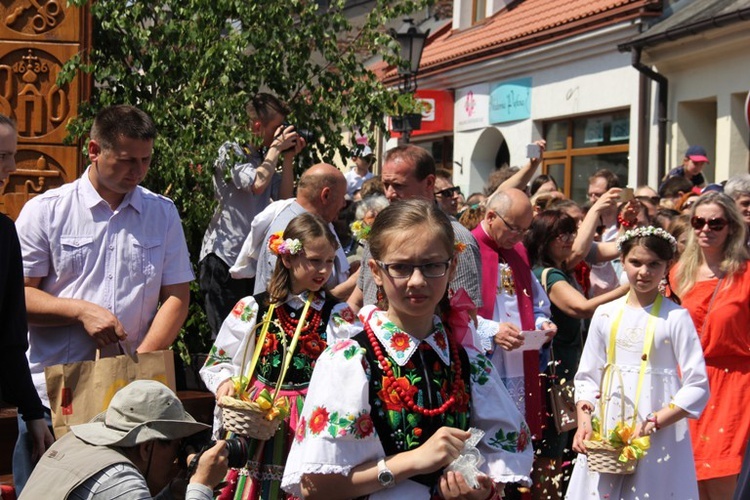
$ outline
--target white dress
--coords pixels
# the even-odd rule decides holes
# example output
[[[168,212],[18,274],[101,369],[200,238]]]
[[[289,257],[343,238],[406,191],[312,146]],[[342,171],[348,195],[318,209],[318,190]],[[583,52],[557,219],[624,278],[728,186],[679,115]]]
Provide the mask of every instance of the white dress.
[[[300,482],[303,475],[308,473],[348,475],[357,465],[385,457],[385,452],[372,420],[377,411],[370,405],[369,379],[371,375],[364,348],[355,340],[349,338],[329,347],[319,358],[313,373],[296,438],[287,461],[282,486],[289,493],[300,496]],[[485,434],[478,448],[486,460],[481,469],[496,482],[529,484],[533,453],[528,428],[488,359],[469,347],[467,353],[471,367],[470,408],[470,426],[484,430]],[[403,368],[411,360],[417,364],[420,356],[411,356],[419,350],[419,342],[425,342],[438,354],[443,363],[450,366],[451,358],[441,322],[435,317],[435,332],[421,341],[403,332],[387,319],[384,312],[375,309],[369,323],[390,360]],[[391,488],[371,494],[369,499],[430,499],[430,490],[427,486],[407,479]],[[360,320],[364,321],[375,306],[367,306],[360,311]],[[397,335],[403,341],[396,350],[390,346]],[[412,415],[406,415],[402,422],[410,421]]]
[[[698,499],[697,481],[687,420],[683,419],[672,425],[661,429],[651,435],[651,445],[646,455],[638,462],[635,473],[631,475],[600,474],[588,471],[586,455],[578,454],[566,496],[570,500],[606,498],[611,500],[626,499],[674,499],[685,500]],[[690,418],[698,418],[708,401],[709,389],[702,349],[692,321],[687,310],[664,298],[657,318],[653,343],[644,377],[638,410],[638,421],[643,421],[648,413],[659,410],[671,403],[686,411]],[[651,306],[644,309],[625,306],[617,334],[615,363],[622,373],[624,388],[622,392],[617,376],[613,377],[611,398],[606,409],[609,430],[620,417],[621,404],[624,400],[624,414],[627,422],[631,422],[642,354],[644,336]],[[576,401],[584,400],[595,404],[594,415],[599,415],[599,403],[605,398],[598,398],[602,371],[606,362],[612,321],[625,302],[625,297],[596,308],[575,380]]]

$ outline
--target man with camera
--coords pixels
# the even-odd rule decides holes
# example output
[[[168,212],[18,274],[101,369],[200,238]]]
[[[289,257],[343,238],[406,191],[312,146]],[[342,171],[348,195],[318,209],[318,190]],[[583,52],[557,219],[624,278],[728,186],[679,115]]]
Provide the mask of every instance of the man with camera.
[[[235,262],[255,216],[266,208],[272,200],[288,199],[293,195],[294,183],[293,161],[295,156],[301,152],[311,137],[284,122],[289,111],[286,105],[274,96],[266,93],[259,93],[247,104],[248,124],[258,144],[241,145],[235,142],[226,142],[220,148],[218,158],[214,164],[213,183],[218,205],[205,233],[200,254],[199,275],[199,286],[205,297],[205,308],[212,334],[216,336],[225,318],[239,299],[253,293],[253,281],[249,279],[234,279],[229,274],[229,268]],[[280,159],[282,163],[281,174],[275,172]]]
[[[229,457],[227,442],[221,441],[190,459],[187,489],[180,492],[185,483],[173,478],[174,467],[183,439],[207,430],[211,427],[197,422],[185,411],[181,402],[171,390],[159,382],[138,379],[116,393],[106,410],[86,424],[73,426],[70,432],[54,444],[44,455],[34,470],[21,495],[21,499],[72,499],[155,498],[166,499],[183,497],[189,500],[213,499],[213,490],[223,479],[227,471]]]

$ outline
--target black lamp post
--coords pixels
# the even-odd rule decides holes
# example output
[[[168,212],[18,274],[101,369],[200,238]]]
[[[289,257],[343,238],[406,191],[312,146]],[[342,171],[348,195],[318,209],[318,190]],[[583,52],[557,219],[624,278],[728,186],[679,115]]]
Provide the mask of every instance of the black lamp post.
[[[404,18],[404,24],[397,30],[390,29],[390,34],[401,46],[400,55],[402,62],[399,66],[398,73],[401,79],[398,89],[401,94],[414,93],[417,89],[417,77],[422,54],[429,31],[423,32],[416,26],[411,18]],[[421,113],[418,120],[410,120],[409,114],[403,114],[397,118],[401,125],[397,128],[394,122],[393,130],[403,133],[403,142],[408,143],[412,130],[418,130],[421,126]],[[409,67],[405,66],[403,62],[407,62]]]

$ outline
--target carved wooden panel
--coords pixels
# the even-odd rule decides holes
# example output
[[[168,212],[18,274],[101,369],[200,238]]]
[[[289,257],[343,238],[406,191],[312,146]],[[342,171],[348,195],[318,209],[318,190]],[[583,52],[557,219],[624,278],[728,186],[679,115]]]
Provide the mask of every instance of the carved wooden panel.
[[[64,63],[75,55],[88,50],[90,23],[87,10],[71,6],[64,0],[0,0],[0,113],[13,117],[17,123],[19,138],[16,172],[12,174],[0,192],[0,211],[15,218],[25,202],[35,195],[76,179],[82,170],[83,163],[79,144],[63,145],[67,134],[65,126],[77,113],[80,102],[88,96],[88,79],[79,77],[67,85],[57,86],[57,77]]]
[[[1,0],[0,5],[0,39],[19,40],[25,39],[32,40],[48,39],[52,41],[62,41],[78,43],[80,39],[81,29],[81,18],[79,9],[70,5],[64,0],[27,0],[21,1]]]

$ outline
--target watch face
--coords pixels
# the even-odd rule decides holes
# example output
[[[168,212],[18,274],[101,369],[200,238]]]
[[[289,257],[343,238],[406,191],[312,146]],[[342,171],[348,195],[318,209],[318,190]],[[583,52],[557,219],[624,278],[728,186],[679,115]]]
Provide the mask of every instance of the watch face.
[[[394,477],[392,473],[388,470],[383,471],[379,472],[378,476],[378,480],[382,486],[391,486],[394,482]]]

